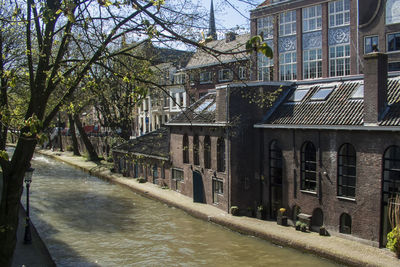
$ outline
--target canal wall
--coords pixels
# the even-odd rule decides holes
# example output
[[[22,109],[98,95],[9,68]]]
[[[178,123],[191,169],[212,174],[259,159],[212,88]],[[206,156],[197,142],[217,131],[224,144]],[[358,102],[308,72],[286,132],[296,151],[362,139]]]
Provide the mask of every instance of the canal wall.
[[[269,241],[278,245],[290,247],[310,253],[344,264],[351,266],[399,266],[400,262],[392,252],[335,236],[320,236],[316,233],[305,233],[297,231],[292,227],[286,227],[275,224],[277,222],[259,220],[254,218],[233,216],[211,205],[207,205],[199,203],[193,203],[192,199],[172,190],[160,188],[156,185],[148,183],[140,183],[135,179],[124,177],[120,174],[112,173],[104,166],[88,161],[82,157],[77,157],[67,152],[54,152],[47,150],[37,150],[37,152],[67,163],[90,174],[106,180],[126,187],[144,196],[160,201],[169,205],[183,210],[194,217],[220,225],[241,233],[258,237]]]

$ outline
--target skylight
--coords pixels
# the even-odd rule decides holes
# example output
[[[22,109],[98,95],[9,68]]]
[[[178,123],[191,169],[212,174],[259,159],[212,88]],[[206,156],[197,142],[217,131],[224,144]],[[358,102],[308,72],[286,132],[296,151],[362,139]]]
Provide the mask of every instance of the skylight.
[[[210,105],[210,104],[214,101],[209,99],[207,100],[206,100],[195,109],[195,112],[198,113],[202,112],[202,111]]]
[[[362,99],[364,96],[364,84],[360,84],[354,91],[351,97],[351,99]]]
[[[321,87],[311,98],[311,100],[318,101],[322,101],[326,100],[333,91],[335,88],[335,86],[330,86],[332,87]]]
[[[306,87],[308,88],[297,88],[289,99],[289,101],[294,102],[298,102],[302,101],[302,100],[309,91],[310,89],[310,87]]]
[[[212,112],[216,110],[216,103],[215,103],[211,105],[207,108],[208,113],[209,112]]]

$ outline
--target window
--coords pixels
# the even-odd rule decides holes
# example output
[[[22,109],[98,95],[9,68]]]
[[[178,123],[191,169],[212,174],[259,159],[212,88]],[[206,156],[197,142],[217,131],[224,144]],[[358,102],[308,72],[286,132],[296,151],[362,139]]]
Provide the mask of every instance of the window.
[[[340,233],[349,234],[351,234],[351,228],[352,222],[350,214],[344,213],[340,215],[340,230],[339,228]]]
[[[181,108],[185,107],[185,103],[184,94],[185,93],[181,92],[179,94],[179,103],[181,107]]]
[[[177,73],[179,74],[174,74],[174,84],[185,84],[186,80],[186,74],[182,73]]]
[[[309,92],[310,88],[311,87],[298,87],[294,92],[292,95],[288,100],[290,102],[298,102],[302,101],[302,100],[306,95]]]
[[[378,42],[379,44],[378,36],[369,36],[364,38],[364,52],[365,54],[373,52],[375,48],[378,49]]]
[[[246,78],[246,68],[244,67],[239,67],[239,70],[238,75],[240,80],[245,80]]]
[[[152,174],[153,178],[153,182],[154,184],[158,184],[158,168],[156,164],[153,166],[153,176]]]
[[[200,83],[211,83],[211,72],[201,72],[200,75]]]
[[[395,51],[396,51],[400,50],[400,33],[394,33],[392,34],[388,34],[387,36],[388,48],[388,52]]]
[[[219,81],[231,81],[232,79],[232,71],[229,69],[222,69],[224,70],[219,70]]]
[[[193,140],[193,157],[194,165],[199,165],[199,139],[198,135],[194,135]]]
[[[350,25],[350,0],[337,0],[339,1],[329,2],[329,26],[330,28],[335,27]]]
[[[330,46],[329,49],[329,56],[330,62],[329,60],[330,75],[331,77],[336,76],[340,76],[349,75],[350,73],[350,45],[348,44],[343,44],[345,45],[340,45]]]
[[[213,199],[213,203],[219,203],[219,196],[222,195],[223,195],[223,180],[216,177],[213,177],[212,180]]]
[[[258,80],[263,81],[269,81],[273,80],[273,60],[267,57],[263,54],[262,53],[258,53],[257,56],[257,62],[258,76]]]
[[[360,84],[354,91],[351,97],[351,99],[362,99],[364,96],[364,85],[362,84]]]
[[[263,36],[264,40],[271,39],[273,39],[274,32],[273,21],[273,16],[267,16],[269,17],[259,18],[257,21],[257,34],[259,34],[263,33]]]
[[[181,183],[183,182],[184,178],[184,173],[182,169],[173,168],[172,171],[172,178],[175,182],[175,188],[177,191],[181,191]]]
[[[388,71],[400,71],[400,62],[391,62],[389,63],[388,64]]]
[[[314,191],[315,193],[316,189],[317,178],[316,167],[316,150],[314,145],[310,142],[307,142],[303,144],[301,151],[301,190]]]
[[[303,32],[308,32],[317,30],[321,30],[322,26],[322,22],[321,15],[322,17],[321,5],[316,5],[318,6],[307,7],[309,8],[303,8]]]
[[[297,76],[297,75],[296,52],[287,52],[283,53],[280,53],[279,58],[280,63],[279,66],[280,80],[295,80]]]
[[[288,11],[280,14],[279,19],[280,17],[279,24],[279,36],[285,36],[292,35],[296,34],[296,11],[294,10],[292,11]]]
[[[272,141],[269,148],[269,173],[271,198],[271,207],[270,216],[275,219],[278,213],[278,211],[282,206],[283,193],[282,190],[282,151],[278,145],[277,141]]]
[[[356,179],[356,152],[354,148],[351,144],[345,144],[340,147],[338,155],[338,193],[337,191],[338,196],[353,198],[355,197]]]
[[[183,136],[182,146],[183,154],[183,163],[189,163],[189,145],[188,136],[189,135],[185,134]]]
[[[315,49],[304,50],[303,53],[303,78],[306,79],[312,79],[322,77],[322,49],[320,48]]]
[[[204,139],[204,164],[206,169],[210,169],[211,167],[211,141],[209,136],[207,134]]]
[[[321,87],[310,99],[310,100],[317,101],[325,101],[333,91],[336,87],[337,86],[330,86],[328,87]]]
[[[167,108],[168,106],[169,108],[170,102],[170,96],[166,95],[164,95],[163,107]]]
[[[225,170],[225,142],[224,138],[220,137],[222,138],[218,138],[217,145],[217,171],[220,172],[224,172]]]
[[[389,24],[400,23],[400,2],[397,0],[387,0],[386,3],[386,24]]]

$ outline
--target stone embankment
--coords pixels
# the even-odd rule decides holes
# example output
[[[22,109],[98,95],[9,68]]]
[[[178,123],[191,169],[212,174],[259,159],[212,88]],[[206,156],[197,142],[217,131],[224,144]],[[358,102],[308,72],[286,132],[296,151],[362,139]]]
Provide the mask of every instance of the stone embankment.
[[[122,175],[110,172],[105,166],[88,161],[82,157],[73,156],[70,152],[54,152],[47,150],[37,150],[37,152],[51,157],[74,166],[90,174],[117,184],[128,187],[132,190],[145,196],[165,203],[169,205],[182,209],[192,216],[218,224],[241,233],[256,236],[282,246],[287,246],[324,257],[340,263],[352,266],[400,266],[400,260],[395,257],[395,254],[385,249],[381,249],[335,236],[321,236],[316,233],[305,233],[297,231],[292,227],[279,226],[275,222],[259,220],[254,218],[233,216],[213,206],[199,203],[194,203],[192,199],[172,190],[163,189],[153,184],[147,183],[138,183],[135,179],[124,177]]]

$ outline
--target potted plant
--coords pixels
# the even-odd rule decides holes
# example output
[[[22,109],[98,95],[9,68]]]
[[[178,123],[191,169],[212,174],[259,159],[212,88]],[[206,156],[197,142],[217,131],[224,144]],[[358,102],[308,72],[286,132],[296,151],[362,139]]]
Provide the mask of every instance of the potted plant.
[[[297,231],[300,231],[301,229],[301,224],[303,224],[299,221],[296,221],[295,227]]]
[[[300,228],[302,232],[307,232],[307,224],[305,223],[301,223]]]
[[[280,208],[278,214],[277,220],[277,224],[284,226],[287,226],[287,216],[285,216],[286,209],[284,208]]]
[[[319,235],[323,236],[327,236],[328,234],[327,230],[326,230],[325,226],[321,226],[319,229]]]
[[[230,213],[234,216],[238,216],[239,214],[239,208],[236,206],[232,206],[230,209]]]
[[[265,220],[266,215],[266,211],[264,206],[263,205],[259,205],[257,208],[257,218],[260,219]]]

